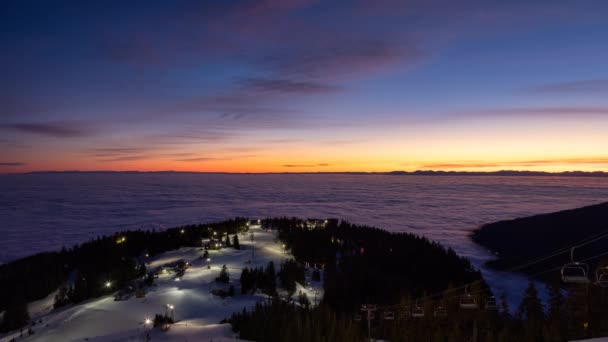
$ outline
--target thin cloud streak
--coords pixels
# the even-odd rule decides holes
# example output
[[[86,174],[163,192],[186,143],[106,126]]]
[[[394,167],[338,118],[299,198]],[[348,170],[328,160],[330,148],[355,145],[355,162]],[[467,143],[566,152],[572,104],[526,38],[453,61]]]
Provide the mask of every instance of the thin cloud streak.
[[[311,94],[316,94],[331,93],[340,90],[340,87],[318,82],[306,81],[299,81],[287,79],[255,78],[248,78],[241,81],[243,87],[249,90],[255,91],[275,93]]]
[[[47,122],[45,123],[18,123],[0,124],[0,129],[14,131],[24,133],[34,134],[58,138],[74,138],[90,136],[93,132],[89,129],[84,127],[83,125],[71,122]]]
[[[180,159],[176,159],[173,161],[184,162],[200,162],[213,161],[228,160],[232,160],[229,158],[224,158],[204,157],[199,157],[197,158],[190,158]]]
[[[320,163],[318,164],[286,164],[282,165],[283,167],[288,168],[299,168],[318,167],[323,167],[330,166],[330,164],[326,163]]]
[[[587,93],[591,94],[608,93],[608,79],[596,79],[594,80],[585,80],[548,84],[527,88],[526,90],[534,94],[550,94]]]

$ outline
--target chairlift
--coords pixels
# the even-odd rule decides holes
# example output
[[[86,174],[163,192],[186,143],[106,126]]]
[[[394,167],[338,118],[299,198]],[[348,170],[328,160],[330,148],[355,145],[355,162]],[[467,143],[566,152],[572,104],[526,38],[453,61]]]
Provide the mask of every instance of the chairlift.
[[[485,307],[486,310],[496,310],[498,307],[497,302],[494,296],[491,296],[486,300]]]
[[[360,321],[362,320],[362,316],[359,314],[358,314],[354,316],[354,321]]]
[[[425,313],[423,308],[417,304],[417,301],[416,304],[412,309],[411,314],[412,317],[417,318],[421,318],[425,316]]]
[[[384,312],[383,319],[386,320],[393,320],[395,319],[395,315],[394,312],[390,311],[386,311],[388,312]]]
[[[477,309],[479,306],[475,297],[468,293],[468,287],[469,286],[465,287],[465,294],[461,296],[460,301],[460,308],[465,309]]]
[[[447,317],[447,312],[446,308],[442,305],[440,305],[436,307],[433,313],[433,316],[437,318],[443,318]]]
[[[596,284],[601,287],[604,288],[608,287],[608,266],[603,266],[605,267],[599,267],[596,271]]]
[[[571,258],[571,262],[564,265],[561,269],[561,278],[564,283],[585,284],[589,282],[588,274],[589,272],[589,268],[588,264],[574,261],[574,251],[577,246],[571,248],[571,252],[570,254]]]

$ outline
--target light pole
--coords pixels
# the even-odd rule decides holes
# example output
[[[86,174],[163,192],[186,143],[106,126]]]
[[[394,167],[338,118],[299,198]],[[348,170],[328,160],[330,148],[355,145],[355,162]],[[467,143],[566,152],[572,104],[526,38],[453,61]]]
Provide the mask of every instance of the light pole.
[[[174,318],[174,305],[170,304],[166,304],[166,312],[165,316],[169,316],[168,312],[169,314],[170,312],[170,317],[173,322]]]
[[[363,311],[367,312],[368,337],[371,342],[371,320],[373,316],[373,312],[377,310],[377,306],[376,305],[372,305],[368,304],[366,305],[362,305],[361,311]]]
[[[144,335],[145,342],[150,340],[150,338],[149,334],[147,330],[151,327],[152,323],[152,320],[149,318],[145,318],[143,325]]]

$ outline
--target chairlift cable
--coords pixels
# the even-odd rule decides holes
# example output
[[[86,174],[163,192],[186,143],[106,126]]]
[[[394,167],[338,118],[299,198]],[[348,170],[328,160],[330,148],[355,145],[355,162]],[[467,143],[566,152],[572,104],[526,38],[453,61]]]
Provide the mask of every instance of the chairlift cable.
[[[572,247],[581,247],[597,241],[604,238],[608,237],[608,230],[583,239],[578,241],[575,243],[557,250],[544,256],[532,260],[532,261],[519,265],[507,270],[503,272],[512,272],[524,269],[543,261],[569,251]],[[423,305],[430,302],[429,300],[438,296],[447,294],[448,293],[467,288],[472,285],[481,282],[481,279],[450,289],[447,289],[418,299]],[[384,309],[397,308],[409,308],[416,305],[412,305],[396,304],[395,305],[385,306]],[[563,267],[561,266],[555,268],[537,273],[528,278],[533,278],[546,273],[561,269]],[[608,252],[581,260],[583,262],[604,256],[604,255],[608,255]],[[490,289],[482,289],[473,293],[478,293],[489,292]],[[460,297],[462,295],[457,295],[455,296],[447,297],[448,299]]]

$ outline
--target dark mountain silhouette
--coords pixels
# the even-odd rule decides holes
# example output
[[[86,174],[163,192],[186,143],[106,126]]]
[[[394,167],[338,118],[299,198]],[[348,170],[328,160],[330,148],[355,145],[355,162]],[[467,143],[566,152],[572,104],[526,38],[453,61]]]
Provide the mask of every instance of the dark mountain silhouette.
[[[608,250],[608,230],[608,202],[575,209],[496,222],[484,225],[472,233],[472,237],[474,241],[496,253],[498,258],[488,263],[491,267],[506,270],[540,257],[546,256],[561,249],[561,253],[521,271],[530,275],[539,273],[546,274],[558,274],[559,272],[548,272],[552,268],[558,267],[570,260],[569,247],[596,237],[606,236],[605,237],[576,249],[574,256],[577,261],[586,259]],[[595,263],[597,259],[591,259],[591,264]]]

